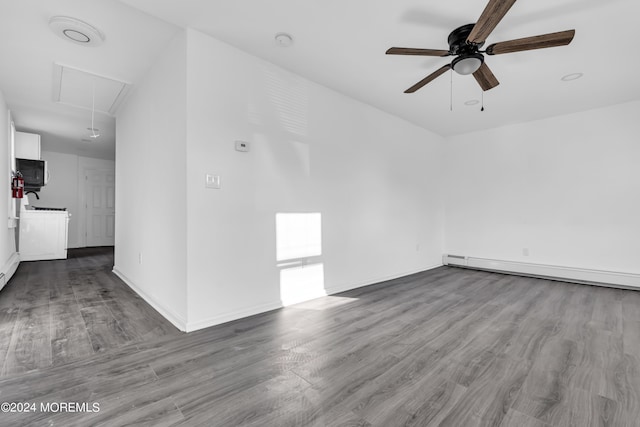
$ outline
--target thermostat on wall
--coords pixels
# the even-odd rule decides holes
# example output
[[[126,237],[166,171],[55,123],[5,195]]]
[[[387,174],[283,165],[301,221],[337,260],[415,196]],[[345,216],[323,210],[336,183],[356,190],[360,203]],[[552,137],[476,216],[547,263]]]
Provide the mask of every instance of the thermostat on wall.
[[[235,148],[237,151],[244,152],[249,152],[250,150],[250,143],[245,141],[235,141]]]

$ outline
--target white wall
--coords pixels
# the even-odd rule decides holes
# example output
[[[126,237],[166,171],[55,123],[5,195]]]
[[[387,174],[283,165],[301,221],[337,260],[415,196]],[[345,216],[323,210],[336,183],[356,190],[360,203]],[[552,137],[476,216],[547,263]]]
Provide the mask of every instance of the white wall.
[[[442,252],[441,153],[443,138],[309,81],[193,30],[188,30],[187,104],[188,258],[188,309],[190,330],[272,308],[280,304],[280,270],[276,264],[275,213],[318,212],[322,214],[322,255],[309,261],[322,264],[324,288],[329,292],[356,287],[440,265]],[[221,175],[221,190],[204,189],[205,173]],[[251,153],[241,153],[234,151],[234,140],[250,141]]]
[[[620,105],[449,138],[447,142],[446,253],[485,258],[640,274],[640,142],[640,101]],[[530,255],[524,257],[522,248],[528,248]]]
[[[54,207],[66,207],[71,215],[69,226],[68,248],[86,247],[85,231],[86,227],[85,210],[83,209],[85,197],[84,193],[85,169],[114,170],[115,165],[114,161],[48,151],[42,151],[41,158],[47,161],[51,177],[47,186],[43,187],[39,193],[40,200],[36,199],[34,195],[29,195],[30,203],[35,206]]]
[[[640,218],[638,157],[639,102],[453,137],[448,140],[288,72],[193,30],[188,30],[174,41],[119,112],[117,127],[116,272],[179,327],[192,330],[277,307],[281,302],[280,287],[288,273],[303,280],[310,271],[328,294],[437,266],[443,252],[486,258],[638,273]],[[276,215],[280,213],[320,213],[322,217],[322,254],[302,260],[311,266],[289,270],[276,262]],[[205,189],[204,174],[221,175],[222,189]],[[251,143],[250,153],[239,153],[232,147],[236,139]]]
[[[172,41],[149,71],[143,82],[134,89],[118,112],[116,138],[116,202],[115,271],[163,314],[180,328],[184,328],[187,319],[186,256],[186,109],[186,38],[182,33]]]
[[[15,235],[15,228],[10,228],[8,224],[15,226],[16,222],[9,219],[9,205],[10,181],[11,173],[9,163],[9,137],[10,133],[9,118],[9,112],[2,92],[0,92],[0,177],[4,177],[5,181],[4,189],[0,194],[0,212],[8,221],[0,221],[0,268],[8,280],[13,273],[17,262]]]

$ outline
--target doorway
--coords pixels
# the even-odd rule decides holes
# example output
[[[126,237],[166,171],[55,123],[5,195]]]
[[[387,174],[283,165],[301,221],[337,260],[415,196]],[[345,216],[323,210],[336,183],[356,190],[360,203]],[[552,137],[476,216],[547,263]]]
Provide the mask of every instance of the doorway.
[[[86,240],[86,246],[113,246],[115,233],[115,174],[114,170],[93,169],[85,169],[85,208],[86,228],[85,232]]]

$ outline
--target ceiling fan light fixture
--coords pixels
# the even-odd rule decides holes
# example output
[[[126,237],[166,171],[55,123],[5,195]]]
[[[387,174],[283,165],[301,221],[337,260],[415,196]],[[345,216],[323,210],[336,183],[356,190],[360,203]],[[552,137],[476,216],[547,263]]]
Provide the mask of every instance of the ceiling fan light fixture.
[[[483,54],[496,55],[569,45],[575,36],[575,29],[510,40],[491,44],[484,50],[480,50],[488,37],[510,9],[515,4],[516,0],[488,0],[486,7],[475,24],[467,24],[453,30],[447,38],[449,47],[448,51],[435,49],[393,47],[387,50],[385,54],[429,56],[436,57],[456,56],[452,62],[440,68],[406,90],[405,93],[413,93],[451,69],[462,75],[472,74],[483,92],[494,88],[500,84],[498,80],[484,61]],[[566,80],[570,77],[565,76],[562,80]]]
[[[458,57],[453,60],[452,65],[453,70],[462,75],[467,75],[472,74],[478,70],[483,63],[484,59],[482,54],[476,53],[474,54],[463,55]]]

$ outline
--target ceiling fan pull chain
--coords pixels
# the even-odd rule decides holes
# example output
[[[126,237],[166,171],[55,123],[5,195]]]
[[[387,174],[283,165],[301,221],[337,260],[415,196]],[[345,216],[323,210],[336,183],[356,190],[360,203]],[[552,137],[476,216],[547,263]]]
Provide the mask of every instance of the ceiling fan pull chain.
[[[450,111],[453,111],[453,70],[454,72],[453,68],[451,68],[450,75],[451,82],[450,85]]]
[[[481,110],[483,113],[484,109],[484,90],[481,90]]]

